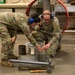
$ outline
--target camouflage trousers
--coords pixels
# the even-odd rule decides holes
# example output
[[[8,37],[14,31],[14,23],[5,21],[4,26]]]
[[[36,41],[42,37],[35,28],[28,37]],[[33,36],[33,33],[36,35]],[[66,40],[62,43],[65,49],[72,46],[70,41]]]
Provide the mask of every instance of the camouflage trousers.
[[[57,40],[46,50],[46,54],[49,56],[55,56],[56,52],[56,51],[58,48],[60,44],[60,42],[61,41]],[[41,32],[35,31],[33,31],[32,34],[34,38],[35,38],[38,43],[39,41],[43,42],[46,40],[43,38],[47,37],[48,38],[47,41],[48,43],[50,41],[52,37],[47,36],[43,36],[45,35]]]
[[[8,59],[7,55],[8,57],[8,54],[13,54],[13,50],[15,42],[12,43],[11,39],[11,35],[14,33],[9,33],[9,32],[6,26],[5,25],[0,23],[0,36],[2,45],[1,50],[1,59]]]

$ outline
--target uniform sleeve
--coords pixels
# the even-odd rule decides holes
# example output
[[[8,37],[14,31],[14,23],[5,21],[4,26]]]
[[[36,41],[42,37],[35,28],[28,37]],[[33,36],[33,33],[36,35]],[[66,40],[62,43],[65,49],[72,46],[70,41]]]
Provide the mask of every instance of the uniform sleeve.
[[[33,37],[31,33],[30,35],[30,31],[29,27],[26,22],[21,22],[19,25],[19,26],[25,35],[31,43],[35,46],[38,44],[34,38]]]
[[[15,37],[13,36],[17,37],[17,30],[13,29],[15,30],[11,29],[8,28],[8,31],[11,37]]]
[[[59,40],[61,33],[61,31],[58,19],[55,17],[54,16],[53,23],[53,36],[49,43],[52,44],[57,40]]]
[[[19,27],[23,32],[30,42],[35,46],[39,45],[38,44],[31,34],[30,35],[30,30],[28,25],[27,24],[28,18],[25,14],[17,13],[19,14],[15,14],[15,18],[17,27]]]
[[[34,29],[35,31],[39,31],[40,30],[40,26],[37,24]]]

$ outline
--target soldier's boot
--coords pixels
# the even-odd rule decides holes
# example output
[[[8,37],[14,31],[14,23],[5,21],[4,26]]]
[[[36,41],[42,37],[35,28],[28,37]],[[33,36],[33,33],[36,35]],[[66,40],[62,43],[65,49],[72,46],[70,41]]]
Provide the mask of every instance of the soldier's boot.
[[[13,63],[11,63],[11,62],[4,59],[1,59],[0,65],[1,64],[3,66],[12,68],[10,67],[14,67]]]
[[[13,54],[9,54],[7,55],[6,56],[6,57],[1,59],[0,65],[1,64],[2,66],[9,67],[14,67],[14,64],[8,60],[13,59],[18,59],[18,57]]]
[[[16,56],[13,54],[8,54],[8,60],[13,59],[18,59],[18,56]]]
[[[46,61],[50,63],[49,65],[52,70],[56,69],[55,68],[55,64],[51,57],[47,55]]]

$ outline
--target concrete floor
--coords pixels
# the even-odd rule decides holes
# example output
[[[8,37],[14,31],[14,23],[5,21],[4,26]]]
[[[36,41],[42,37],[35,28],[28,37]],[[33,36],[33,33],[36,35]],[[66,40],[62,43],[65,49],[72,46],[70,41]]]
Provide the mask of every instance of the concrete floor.
[[[55,68],[56,69],[52,70],[52,74],[50,75],[75,75],[75,35],[65,35],[67,36],[64,35],[62,39],[62,47],[61,51],[57,54],[55,58],[53,59],[55,63]],[[22,71],[18,70],[18,68],[17,67],[11,68],[7,68],[0,65],[0,75],[49,75],[45,72],[46,73],[30,73],[29,69],[28,71]],[[28,41],[26,37],[22,34],[18,34],[18,37],[15,45],[14,52],[15,55],[18,55],[18,45],[20,45],[24,44],[26,44],[24,43]],[[1,41],[0,43],[0,49],[1,47]]]

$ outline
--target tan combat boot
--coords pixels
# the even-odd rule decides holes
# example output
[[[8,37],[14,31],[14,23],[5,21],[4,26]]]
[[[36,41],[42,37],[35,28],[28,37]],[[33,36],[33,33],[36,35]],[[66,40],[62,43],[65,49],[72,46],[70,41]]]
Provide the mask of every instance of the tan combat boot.
[[[4,59],[3,60],[2,58],[0,64],[3,66],[12,68],[10,67],[14,67],[13,63],[10,62]]]
[[[13,59],[18,59],[18,56],[16,56],[13,54],[8,54],[7,58],[8,56],[8,60]]]

